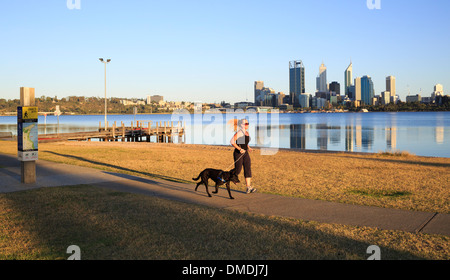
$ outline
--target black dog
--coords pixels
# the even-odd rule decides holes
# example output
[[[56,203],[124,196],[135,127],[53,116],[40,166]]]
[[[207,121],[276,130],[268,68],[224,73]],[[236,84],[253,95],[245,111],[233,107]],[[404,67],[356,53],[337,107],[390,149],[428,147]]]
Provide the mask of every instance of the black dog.
[[[206,169],[201,172],[197,178],[191,178],[196,181],[201,177],[201,181],[196,184],[195,192],[200,184],[204,184],[206,188],[206,192],[210,198],[211,196],[208,189],[208,181],[209,179],[213,180],[216,184],[213,193],[217,193],[220,185],[226,184],[227,189],[231,200],[235,198],[231,196],[230,187],[230,182],[233,182],[235,184],[240,183],[240,182],[234,168],[229,171],[224,171],[216,169]]]

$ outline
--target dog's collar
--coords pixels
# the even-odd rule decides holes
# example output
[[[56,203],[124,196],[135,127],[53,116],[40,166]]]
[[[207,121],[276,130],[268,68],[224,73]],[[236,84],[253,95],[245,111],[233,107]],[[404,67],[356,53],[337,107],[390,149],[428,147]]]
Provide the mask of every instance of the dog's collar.
[[[223,175],[223,171],[221,171],[218,176],[217,179],[218,179],[223,182],[225,183],[227,181],[225,180],[222,178],[221,177],[222,173]]]

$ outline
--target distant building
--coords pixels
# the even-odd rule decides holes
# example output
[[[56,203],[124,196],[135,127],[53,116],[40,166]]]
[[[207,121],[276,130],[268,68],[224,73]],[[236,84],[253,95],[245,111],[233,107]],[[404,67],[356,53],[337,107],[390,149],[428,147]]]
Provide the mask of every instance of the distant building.
[[[440,84],[436,84],[434,87],[434,91],[435,93],[440,95],[444,95],[443,86]]]
[[[279,109],[282,110],[293,110],[293,106],[288,104],[283,104],[279,106]]]
[[[372,99],[374,96],[374,88],[373,83],[371,77],[366,75],[361,78],[361,100],[364,104],[369,105],[373,104],[372,103]]]
[[[311,100],[311,108],[321,109],[322,108],[326,105],[327,101],[325,98],[317,97],[312,97]]]
[[[315,94],[315,98],[316,97],[327,99],[327,92],[316,92]]]
[[[338,95],[337,97],[334,93],[333,95],[333,92],[329,92],[331,93],[330,96],[329,100],[332,105],[337,105],[338,103]]]
[[[285,94],[282,92],[277,92],[279,93],[275,94],[275,99],[274,97],[275,103],[274,101],[273,107],[278,107],[284,104],[284,102]]]
[[[360,77],[356,77],[354,81],[354,91],[352,100],[355,101],[361,101],[361,79]]]
[[[309,93],[305,93],[300,95],[300,107],[303,108],[309,108],[310,106],[310,95]]]
[[[290,61],[289,64],[289,94],[291,98],[291,104],[295,107],[300,107],[300,95],[305,92],[305,68],[301,60],[297,60],[295,61]]]
[[[397,104],[399,100],[399,96],[398,95],[392,96],[392,93],[391,96],[391,103],[396,104]]]
[[[345,81],[344,88],[345,95],[351,98],[354,98],[354,96],[350,97],[350,95],[349,91],[351,86],[353,86],[352,79],[352,62],[350,62],[350,64],[347,68],[344,73],[344,83]]]
[[[386,78],[386,91],[390,92],[391,96],[390,102],[394,102],[394,96],[396,96],[396,80],[394,76],[389,76],[387,77]]]
[[[326,92],[328,91],[327,86],[327,69],[323,62],[319,68],[319,74],[316,79],[316,90],[319,92]]]
[[[277,92],[273,89],[264,87],[264,82],[260,81],[255,81],[254,86],[255,101],[254,104],[256,106],[267,106],[276,107],[284,103],[284,99],[285,97],[284,93],[280,92],[276,93]]]
[[[348,96],[344,96],[342,100],[342,103],[346,105],[348,105],[352,103],[352,101]]]
[[[145,101],[141,100],[135,100],[137,99],[131,100],[124,99],[120,100],[120,103],[126,106],[130,106],[135,105],[133,106],[141,105],[145,105]]]
[[[254,104],[250,102],[237,102],[235,103],[234,104],[234,108],[237,109],[244,109],[249,106],[254,106]]]
[[[371,101],[371,105],[375,105],[373,106],[379,105],[380,97],[378,96],[376,96],[372,98]]]
[[[406,96],[406,101],[407,103],[412,102],[421,102],[421,95],[419,94],[415,94],[417,95],[412,95]]]
[[[340,94],[340,83],[339,83],[335,81],[333,81],[333,82],[329,84],[329,91],[331,92],[335,92],[336,96],[339,96]]]
[[[254,84],[254,101],[255,105],[262,105],[260,104],[263,100],[262,93],[262,91],[264,88],[264,82],[262,81],[255,81]]]
[[[434,91],[431,95],[431,98],[434,102],[436,99],[436,97],[442,96],[444,95],[443,86],[440,84],[436,84],[434,87]]]
[[[386,105],[390,103],[391,101],[391,93],[388,91],[384,91],[382,92],[381,93],[381,103],[382,105]]]
[[[157,95],[152,95],[154,96],[147,95],[147,104],[151,104],[149,103],[154,102],[159,103],[160,101],[164,101],[164,100],[163,96]]]
[[[355,98],[356,93],[355,92],[355,85],[351,85],[353,86],[348,87],[348,93],[346,95],[350,100],[354,100]]]
[[[421,99],[421,103],[428,104],[432,103],[432,98],[430,97],[422,97]]]

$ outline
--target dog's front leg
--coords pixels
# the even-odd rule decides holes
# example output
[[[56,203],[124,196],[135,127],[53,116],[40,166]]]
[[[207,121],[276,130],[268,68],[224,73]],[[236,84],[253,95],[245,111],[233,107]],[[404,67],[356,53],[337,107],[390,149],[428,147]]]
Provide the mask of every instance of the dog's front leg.
[[[230,189],[230,182],[227,182],[226,184],[227,190],[229,194],[230,199],[234,199],[234,197],[232,197]]]

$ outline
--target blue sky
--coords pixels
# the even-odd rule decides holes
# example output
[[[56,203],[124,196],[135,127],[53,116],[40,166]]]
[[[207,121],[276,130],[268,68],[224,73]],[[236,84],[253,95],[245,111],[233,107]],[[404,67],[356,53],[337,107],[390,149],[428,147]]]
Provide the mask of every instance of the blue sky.
[[[97,59],[101,57],[113,59],[107,67],[107,83],[108,97],[144,98],[148,95],[163,95],[165,100],[219,102],[253,101],[253,82],[263,80],[266,86],[288,94],[289,85],[288,64],[290,60],[302,60],[306,68],[306,91],[314,94],[316,77],[322,60],[327,67],[328,82],[339,81],[343,92],[344,70],[352,59],[354,76],[368,75],[372,77],[377,95],[385,89],[385,76],[396,75],[398,93],[404,101],[409,89],[412,95],[422,91],[422,96],[429,96],[437,83],[443,84],[445,93],[450,87],[450,16],[450,1],[380,0],[382,9],[368,9],[366,0],[262,0],[218,1],[80,0],[81,9],[68,9],[66,0],[0,0],[0,98],[13,99],[19,97],[19,88],[23,86],[36,88],[36,96],[104,96],[104,66]]]

